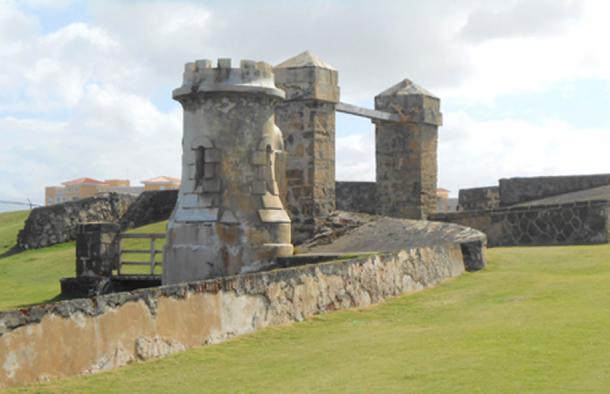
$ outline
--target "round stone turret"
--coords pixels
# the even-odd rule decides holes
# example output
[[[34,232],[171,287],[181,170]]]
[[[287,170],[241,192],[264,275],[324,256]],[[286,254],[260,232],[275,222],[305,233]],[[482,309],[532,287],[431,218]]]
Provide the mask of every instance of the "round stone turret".
[[[230,275],[257,270],[278,257],[292,254],[290,219],[285,211],[279,195],[278,178],[283,177],[284,149],[281,131],[275,124],[275,106],[284,96],[284,92],[275,87],[272,67],[264,62],[242,61],[239,68],[231,68],[230,59],[219,59],[217,66],[213,68],[209,60],[201,60],[186,64],[183,85],[173,92],[173,97],[184,106],[184,124],[182,170],[182,182],[176,207],[168,223],[168,234],[164,257],[163,283],[168,284]]]

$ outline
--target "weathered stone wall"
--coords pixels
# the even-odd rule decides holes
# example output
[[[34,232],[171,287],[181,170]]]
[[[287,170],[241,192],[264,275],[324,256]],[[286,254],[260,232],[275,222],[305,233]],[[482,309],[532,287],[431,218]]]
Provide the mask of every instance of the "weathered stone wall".
[[[495,209],[499,207],[500,201],[499,187],[495,186],[491,186],[489,187],[483,187],[466,189],[462,189],[459,191],[458,202],[458,210],[462,211]]]
[[[298,242],[312,235],[315,229],[315,219],[330,214],[335,208],[335,113],[333,104],[319,101],[307,100],[309,101],[289,101],[279,104],[276,113],[276,121],[284,135],[284,145],[287,153],[286,170],[286,208],[292,220],[294,242]]]
[[[499,183],[501,204],[503,206],[507,206],[557,195],[606,185],[610,185],[610,174],[598,174],[596,175],[556,176],[500,179]]]
[[[432,219],[446,222],[450,222],[477,229],[487,234],[488,246],[547,245],[594,244],[609,242],[609,202],[605,200],[598,200],[556,205],[541,205],[525,207],[502,208],[491,210],[468,211],[449,214],[436,214]]]
[[[316,314],[336,309],[365,306],[376,303],[388,297],[433,286],[444,280],[461,274],[465,270],[460,244],[444,244],[384,254],[247,275],[112,294],[93,298],[68,301],[0,313],[0,382],[0,386],[11,386],[59,377],[97,372],[118,367],[133,361],[154,358],[195,346],[220,342],[236,335],[246,334],[267,326],[299,321]]]
[[[138,227],[157,222],[169,219],[176,204],[178,194],[178,190],[165,190],[161,191],[148,191],[141,193],[133,203],[129,207],[127,211],[121,219],[119,223],[122,229],[126,229]]]
[[[336,184],[336,207],[338,210],[375,214],[377,206],[376,186],[376,182],[352,182],[338,181]]]
[[[26,221],[24,228],[19,232],[17,244],[24,249],[44,247],[59,243],[70,241],[76,238],[78,224],[82,222],[90,222],[101,221],[118,222],[136,197],[126,194],[109,193],[80,200],[33,209]]]

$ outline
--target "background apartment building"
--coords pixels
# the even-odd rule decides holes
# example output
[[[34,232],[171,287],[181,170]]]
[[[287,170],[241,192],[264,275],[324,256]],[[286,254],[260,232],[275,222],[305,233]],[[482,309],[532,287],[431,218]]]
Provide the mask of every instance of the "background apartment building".
[[[102,181],[86,177],[63,182],[60,186],[49,186],[45,187],[45,205],[51,205],[85,198],[94,196],[100,193],[110,192],[123,193],[137,195],[146,190],[163,190],[178,189],[180,185],[180,179],[171,177],[162,176],[153,178],[140,182],[145,186],[131,186],[129,180],[123,179],[110,179]]]

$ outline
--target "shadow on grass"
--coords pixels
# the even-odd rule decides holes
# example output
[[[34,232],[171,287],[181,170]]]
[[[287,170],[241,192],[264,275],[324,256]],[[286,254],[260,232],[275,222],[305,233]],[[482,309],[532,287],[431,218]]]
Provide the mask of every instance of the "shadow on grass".
[[[15,245],[0,255],[0,259],[1,259],[15,255],[24,251],[25,249],[17,245]]]

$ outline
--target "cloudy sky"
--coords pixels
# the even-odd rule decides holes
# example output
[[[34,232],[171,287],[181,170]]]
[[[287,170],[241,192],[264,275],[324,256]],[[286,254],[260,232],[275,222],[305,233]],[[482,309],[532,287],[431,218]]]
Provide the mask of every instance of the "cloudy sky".
[[[516,0],[406,1],[156,1],[0,0],[0,200],[43,202],[43,187],[81,176],[100,178],[131,178],[132,184],[157,175],[180,175],[181,108],[170,99],[172,89],[180,85],[183,63],[197,59],[222,57],[262,60],[275,64],[308,49],[339,70],[342,101],[371,107],[373,96],[406,77],[439,95],[444,116],[439,149],[439,186],[450,189],[455,196],[460,188],[495,184],[500,177],[610,172],[610,43],[610,1]],[[374,149],[373,126],[366,120],[339,114],[337,121],[337,179],[342,180],[374,180]]]

